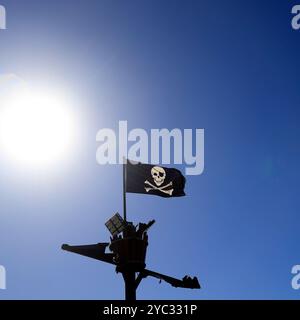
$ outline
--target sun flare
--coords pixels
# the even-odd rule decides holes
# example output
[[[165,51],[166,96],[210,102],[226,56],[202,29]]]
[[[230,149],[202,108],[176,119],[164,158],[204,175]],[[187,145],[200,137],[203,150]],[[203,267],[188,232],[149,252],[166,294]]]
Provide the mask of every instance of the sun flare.
[[[26,89],[20,90],[0,101],[0,146],[2,150],[14,160],[26,165],[43,166],[57,161],[61,156],[67,152],[70,146],[74,129],[74,125],[69,106],[65,99],[56,94],[39,90]]]

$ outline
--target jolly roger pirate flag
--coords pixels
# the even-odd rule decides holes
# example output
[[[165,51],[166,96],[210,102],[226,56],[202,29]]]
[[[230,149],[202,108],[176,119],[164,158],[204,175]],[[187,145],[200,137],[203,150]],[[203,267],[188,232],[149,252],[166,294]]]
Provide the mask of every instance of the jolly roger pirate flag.
[[[139,193],[159,196],[164,197],[174,197],[185,196],[184,188],[185,186],[185,178],[179,170],[173,168],[169,168],[148,164],[136,163],[138,164],[133,164],[129,160],[125,166],[126,173],[126,192],[131,193]]]

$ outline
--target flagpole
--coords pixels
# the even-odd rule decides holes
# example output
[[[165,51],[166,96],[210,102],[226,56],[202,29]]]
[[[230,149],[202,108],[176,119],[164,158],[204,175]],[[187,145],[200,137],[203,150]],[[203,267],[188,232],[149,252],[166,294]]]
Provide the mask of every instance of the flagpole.
[[[127,221],[126,204],[126,161],[124,158],[123,169],[123,209],[124,219],[125,223]]]

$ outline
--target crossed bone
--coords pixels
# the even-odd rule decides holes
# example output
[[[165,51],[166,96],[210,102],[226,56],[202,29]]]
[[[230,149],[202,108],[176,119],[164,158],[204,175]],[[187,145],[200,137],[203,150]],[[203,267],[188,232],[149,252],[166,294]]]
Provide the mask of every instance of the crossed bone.
[[[148,181],[146,180],[144,183],[149,186],[151,187],[145,187],[146,192],[149,192],[151,190],[157,190],[162,192],[163,193],[167,194],[171,196],[174,190],[175,189],[164,190],[168,187],[173,186],[173,183],[171,182],[168,184],[164,186],[160,187],[158,187],[152,184]]]

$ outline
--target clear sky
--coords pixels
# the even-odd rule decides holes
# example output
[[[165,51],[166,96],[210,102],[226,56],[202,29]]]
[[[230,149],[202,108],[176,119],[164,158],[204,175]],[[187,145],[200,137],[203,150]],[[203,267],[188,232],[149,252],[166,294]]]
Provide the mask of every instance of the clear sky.
[[[76,102],[73,107],[79,118],[74,152],[65,162],[44,170],[24,170],[11,163],[0,153],[0,262],[7,269],[7,291],[0,290],[0,299],[123,299],[123,282],[112,266],[59,250],[62,243],[89,244],[108,240],[109,234],[104,225],[105,221],[122,208],[122,173],[120,165],[100,166],[95,161],[97,131],[104,127],[116,129],[119,120],[128,120],[129,129],[138,128],[205,128],[205,171],[201,176],[187,177],[186,198],[167,199],[132,194],[128,195],[128,218],[136,223],[156,219],[156,223],[149,232],[148,268],[180,278],[187,274],[198,276],[203,289],[198,291],[177,289],[151,278],[144,280],[138,291],[138,299],[245,299],[300,298],[300,293],[291,288],[291,267],[300,263],[299,207],[300,119],[299,102],[300,32],[291,29],[291,9],[296,1],[195,0],[183,1],[59,0],[55,1],[25,0],[0,0],[7,10],[7,30],[0,32],[0,74],[14,73],[28,82],[58,87],[67,92]]]

